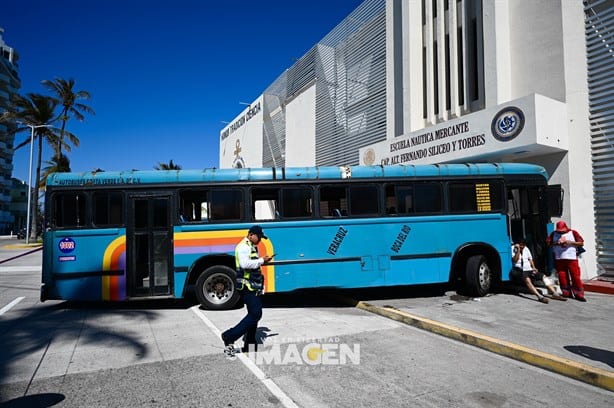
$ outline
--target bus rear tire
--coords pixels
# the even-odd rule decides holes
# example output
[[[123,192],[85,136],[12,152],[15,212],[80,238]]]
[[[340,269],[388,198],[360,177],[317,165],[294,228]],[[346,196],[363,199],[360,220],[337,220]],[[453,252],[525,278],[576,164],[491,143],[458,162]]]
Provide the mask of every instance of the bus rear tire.
[[[195,291],[197,299],[204,309],[213,310],[225,310],[230,309],[236,305],[239,300],[240,296],[239,292],[236,287],[236,278],[235,271],[226,266],[221,265],[218,265],[207,268],[198,278],[196,284]]]
[[[474,255],[469,258],[466,263],[465,280],[466,285],[465,286],[467,294],[474,297],[482,297],[489,293],[490,290],[493,283],[493,274],[488,264],[486,257],[479,255]]]

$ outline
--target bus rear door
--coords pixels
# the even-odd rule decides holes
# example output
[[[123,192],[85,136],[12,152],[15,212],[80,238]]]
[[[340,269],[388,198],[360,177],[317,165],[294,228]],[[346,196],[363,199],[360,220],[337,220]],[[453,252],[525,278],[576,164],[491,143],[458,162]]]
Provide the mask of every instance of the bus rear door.
[[[154,195],[135,194],[129,195],[128,204],[128,219],[126,235],[127,255],[127,271],[128,297],[160,296],[171,295],[173,287],[173,258],[172,254],[173,246],[173,234],[171,218],[172,195],[168,192]]]

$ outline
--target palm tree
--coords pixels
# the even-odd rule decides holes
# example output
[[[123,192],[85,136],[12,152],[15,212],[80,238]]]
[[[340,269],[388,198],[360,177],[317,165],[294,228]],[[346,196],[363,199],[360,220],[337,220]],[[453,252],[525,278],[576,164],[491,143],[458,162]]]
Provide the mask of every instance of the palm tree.
[[[67,135],[70,139],[71,143],[75,146],[79,146],[79,140],[71,134],[66,132],[66,124],[70,117],[73,117],[80,121],[84,121],[84,116],[82,112],[91,114],[95,114],[94,110],[90,107],[77,101],[81,99],[87,100],[91,98],[88,91],[74,91],[75,80],[71,78],[68,80],[56,77],[54,81],[48,80],[43,80],[42,84],[56,96],[58,102],[62,107],[59,117],[62,123],[60,135],[60,138],[54,148],[57,157],[61,157],[63,141]]]
[[[28,93],[25,97],[20,95],[14,95],[11,99],[11,104],[7,111],[3,112],[0,122],[17,124],[17,126],[11,128],[10,132],[14,134],[27,131],[29,136],[23,141],[13,148],[16,150],[30,143],[32,139],[38,141],[36,169],[36,178],[29,188],[33,188],[33,198],[31,204],[32,208],[38,209],[39,186],[42,157],[43,139],[46,139],[49,144],[54,147],[58,145],[70,149],[60,137],[60,130],[51,125],[55,119],[55,111],[58,101],[51,97],[32,93]],[[35,218],[31,224],[30,236],[34,241],[37,237],[38,215],[38,211],[31,211]]]
[[[42,178],[39,183],[39,188],[44,191],[45,189],[47,177],[52,173],[67,172],[71,172],[70,163],[70,159],[64,154],[55,154],[50,161],[46,161],[47,167],[43,168],[43,173]]]
[[[181,170],[182,168],[180,165],[174,164],[172,158],[168,164],[159,162],[157,166],[154,167],[155,170]]]

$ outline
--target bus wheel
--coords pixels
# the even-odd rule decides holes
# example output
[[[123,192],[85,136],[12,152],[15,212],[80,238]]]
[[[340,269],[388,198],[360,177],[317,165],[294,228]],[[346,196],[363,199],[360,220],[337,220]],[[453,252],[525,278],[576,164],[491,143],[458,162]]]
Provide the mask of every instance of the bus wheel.
[[[492,283],[493,275],[485,257],[481,255],[474,255],[469,258],[467,262],[465,275],[466,281],[466,290],[470,296],[479,297],[485,296],[490,290]]]
[[[220,265],[216,265],[205,270],[198,278],[196,284],[196,295],[203,308],[211,310],[223,310],[232,308],[238,301],[240,296],[235,284],[235,273],[231,268]]]

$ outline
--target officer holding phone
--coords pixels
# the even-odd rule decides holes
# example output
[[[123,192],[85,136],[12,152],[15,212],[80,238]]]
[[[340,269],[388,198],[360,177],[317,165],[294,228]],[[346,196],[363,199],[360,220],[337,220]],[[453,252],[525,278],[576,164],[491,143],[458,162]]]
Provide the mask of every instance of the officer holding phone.
[[[262,316],[262,304],[260,296],[265,291],[264,280],[260,267],[270,262],[274,255],[259,257],[257,246],[262,239],[268,239],[260,226],[254,225],[248,231],[247,236],[238,243],[235,249],[235,257],[237,276],[237,287],[247,308],[247,315],[235,326],[225,331],[221,336],[225,346],[224,353],[232,358],[235,354],[234,342],[244,335],[246,336],[242,352],[248,352],[251,344],[255,352],[257,348],[256,337],[257,325]]]

